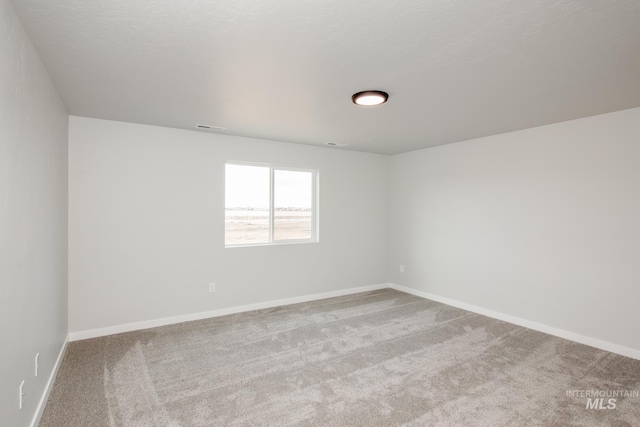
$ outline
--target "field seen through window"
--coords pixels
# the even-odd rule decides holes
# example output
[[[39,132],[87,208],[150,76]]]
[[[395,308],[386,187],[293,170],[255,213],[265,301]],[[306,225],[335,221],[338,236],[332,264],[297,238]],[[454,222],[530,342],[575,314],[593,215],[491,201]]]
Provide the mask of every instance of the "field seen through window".
[[[269,209],[236,208],[226,208],[225,213],[225,245],[257,244],[269,242]],[[311,209],[299,208],[275,208],[274,213],[274,241],[300,239],[309,239],[312,235],[312,222]]]

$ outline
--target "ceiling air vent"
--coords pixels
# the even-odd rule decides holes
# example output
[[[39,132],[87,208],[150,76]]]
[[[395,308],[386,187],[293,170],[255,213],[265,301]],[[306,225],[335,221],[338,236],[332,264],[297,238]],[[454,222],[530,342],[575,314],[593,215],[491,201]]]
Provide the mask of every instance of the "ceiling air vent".
[[[196,124],[196,128],[198,129],[205,130],[219,131],[223,131],[227,128],[216,126],[200,124]]]

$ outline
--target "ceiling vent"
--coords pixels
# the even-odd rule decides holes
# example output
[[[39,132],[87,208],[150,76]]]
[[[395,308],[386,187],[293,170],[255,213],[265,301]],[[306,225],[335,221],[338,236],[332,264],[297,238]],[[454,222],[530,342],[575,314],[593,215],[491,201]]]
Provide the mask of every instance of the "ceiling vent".
[[[200,124],[196,124],[196,128],[202,130],[221,131],[227,130],[225,129],[227,128],[216,126]]]

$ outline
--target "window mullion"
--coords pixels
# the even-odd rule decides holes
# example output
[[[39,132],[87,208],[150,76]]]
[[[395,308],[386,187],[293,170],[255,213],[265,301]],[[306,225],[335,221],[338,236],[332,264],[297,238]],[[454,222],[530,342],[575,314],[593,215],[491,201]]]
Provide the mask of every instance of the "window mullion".
[[[270,166],[270,193],[269,216],[269,239],[270,243],[274,243],[274,219],[275,211],[274,207],[275,199],[275,187],[274,189],[275,178],[274,180],[275,175],[274,168]]]
[[[312,174],[312,186],[311,190],[312,194],[311,203],[311,236],[314,240],[318,239],[319,232],[318,227],[318,212],[317,187],[317,172]]]

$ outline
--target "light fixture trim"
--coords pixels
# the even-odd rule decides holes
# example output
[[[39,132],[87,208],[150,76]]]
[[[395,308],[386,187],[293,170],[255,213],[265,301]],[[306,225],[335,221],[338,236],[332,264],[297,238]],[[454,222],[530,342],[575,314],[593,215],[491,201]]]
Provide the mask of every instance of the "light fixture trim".
[[[375,106],[380,105],[386,103],[389,97],[388,93],[383,91],[377,90],[368,90],[355,93],[352,97],[352,102],[357,105],[362,106]]]

